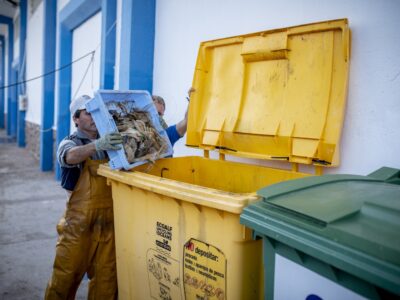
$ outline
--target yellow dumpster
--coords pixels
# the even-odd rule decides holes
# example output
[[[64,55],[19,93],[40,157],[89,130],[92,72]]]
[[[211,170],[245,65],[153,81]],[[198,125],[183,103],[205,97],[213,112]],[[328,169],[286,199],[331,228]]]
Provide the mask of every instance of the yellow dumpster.
[[[244,35],[201,43],[192,84],[196,90],[190,101],[186,146],[204,149],[204,157],[181,157],[160,159],[155,164],[145,164],[128,171],[111,170],[106,164],[100,167],[99,174],[106,176],[112,187],[114,208],[119,299],[263,299],[263,266],[261,241],[252,241],[252,231],[239,223],[240,212],[250,203],[257,200],[255,191],[268,185],[310,175],[299,171],[299,165],[314,165],[316,174],[321,174],[324,166],[338,165],[340,136],[343,120],[347,86],[349,55],[349,31],[346,19],[330,21]],[[251,159],[266,160],[277,160],[282,169],[252,164]],[[246,164],[229,160],[234,156],[246,159]]]

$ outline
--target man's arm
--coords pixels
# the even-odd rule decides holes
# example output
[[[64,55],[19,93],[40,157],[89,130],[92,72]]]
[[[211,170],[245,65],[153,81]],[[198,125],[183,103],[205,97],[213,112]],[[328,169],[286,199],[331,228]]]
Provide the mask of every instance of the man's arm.
[[[62,141],[57,152],[58,160],[61,166],[66,167],[72,167],[84,161],[89,157],[93,155],[97,151],[117,150],[121,149],[122,140],[122,136],[118,133],[108,133],[103,137],[98,139],[91,143],[84,145],[76,145],[72,140],[66,140]]]
[[[176,124],[176,129],[180,137],[183,137],[186,132],[187,128],[187,110],[186,111],[185,116],[183,120],[182,120]]]
[[[180,137],[183,137],[187,130],[188,114],[188,106],[185,113],[184,119],[182,120],[176,124],[176,129]],[[190,101],[191,94],[194,92],[195,92],[195,88],[191,87],[188,91],[188,95],[187,100]]]
[[[66,154],[65,159],[66,163],[72,165],[78,164],[84,161],[89,157],[95,154],[96,150],[95,143],[91,143],[84,145],[80,146],[76,146],[69,149]]]

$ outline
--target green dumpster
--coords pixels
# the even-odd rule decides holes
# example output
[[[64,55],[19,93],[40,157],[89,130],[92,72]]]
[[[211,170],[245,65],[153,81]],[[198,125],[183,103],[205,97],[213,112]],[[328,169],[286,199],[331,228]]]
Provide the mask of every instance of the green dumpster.
[[[257,192],[263,199],[246,207],[240,217],[241,223],[253,229],[255,238],[263,238],[265,299],[274,299],[276,256],[282,257],[322,276],[364,297],[372,299],[399,298],[400,290],[400,169],[382,168],[367,176],[345,175],[330,175],[309,177],[282,182],[262,189]],[[305,281],[306,277],[298,280]]]

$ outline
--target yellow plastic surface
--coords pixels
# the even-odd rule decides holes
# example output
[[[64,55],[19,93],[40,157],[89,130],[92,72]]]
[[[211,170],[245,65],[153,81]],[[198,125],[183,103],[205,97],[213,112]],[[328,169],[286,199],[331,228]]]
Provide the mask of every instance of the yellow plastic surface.
[[[103,164],[99,170],[112,186],[119,295],[119,299],[263,299],[263,266],[260,241],[253,240],[249,229],[239,224],[240,213],[250,203],[258,199],[255,193],[258,189],[283,181],[308,176],[298,172],[298,163],[315,164],[318,173],[322,173],[322,165],[337,165],[339,154],[338,144],[343,121],[347,84],[349,52],[349,31],[346,19],[257,33],[202,43],[199,51],[193,83],[196,90],[191,97],[187,138],[187,145],[204,149],[206,157],[186,157],[162,159],[151,165],[142,165],[130,171],[116,171]],[[291,171],[224,161],[225,154],[254,158],[287,160],[293,162]],[[209,159],[209,149],[220,151],[220,160]]]
[[[174,299],[192,299],[206,294],[202,289],[214,287],[214,295],[207,298],[217,300],[217,283],[224,288],[219,288],[220,299],[263,299],[263,285],[262,278],[263,266],[260,240],[254,241],[251,236],[251,231],[238,223],[240,214],[245,206],[258,199],[254,192],[258,189],[277,182],[308,176],[306,174],[283,170],[199,157],[183,157],[158,160],[154,165],[143,165],[131,171],[115,171],[103,164],[98,173],[107,177],[112,186],[114,206],[117,265],[119,294],[119,299],[162,299],[167,293]],[[218,254],[218,259],[213,261],[197,255],[187,257],[187,245],[193,240]],[[194,283],[188,277],[200,271],[212,277],[206,284]],[[157,234],[159,230],[164,231],[162,235]],[[195,271],[191,271],[192,263],[194,267]]]
[[[253,158],[286,160],[296,163],[335,166],[339,164],[339,142],[343,121],[347,89],[349,56],[349,27],[345,19],[274,30],[205,42],[200,45],[193,82],[196,91],[191,97],[187,135],[187,145],[208,150],[218,149],[222,153]]]

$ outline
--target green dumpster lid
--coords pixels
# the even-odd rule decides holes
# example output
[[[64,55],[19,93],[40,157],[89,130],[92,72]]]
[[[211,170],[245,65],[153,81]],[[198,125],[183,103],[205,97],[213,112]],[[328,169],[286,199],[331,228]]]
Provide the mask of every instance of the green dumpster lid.
[[[398,169],[391,168],[387,167],[381,167],[381,168],[368,175],[368,177],[370,177],[382,180],[389,183],[398,184],[400,185],[400,170]]]
[[[393,292],[400,293],[400,185],[386,183],[384,176],[380,178],[351,175],[324,175],[282,182],[262,189],[257,192],[264,199],[246,208],[241,216],[241,222],[252,228],[258,233],[270,237],[349,272],[357,275],[366,280]]]

